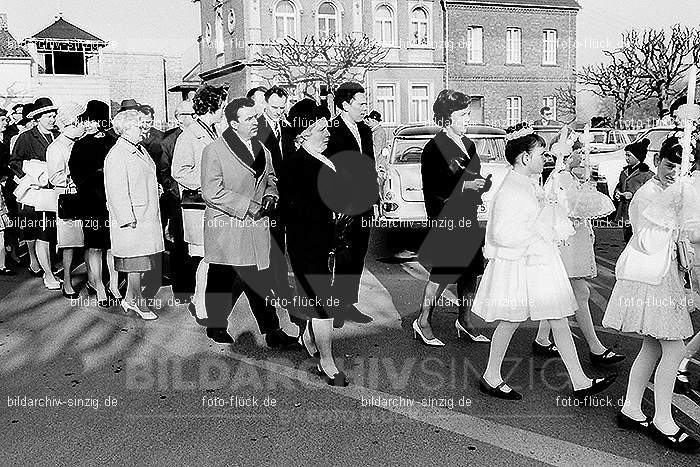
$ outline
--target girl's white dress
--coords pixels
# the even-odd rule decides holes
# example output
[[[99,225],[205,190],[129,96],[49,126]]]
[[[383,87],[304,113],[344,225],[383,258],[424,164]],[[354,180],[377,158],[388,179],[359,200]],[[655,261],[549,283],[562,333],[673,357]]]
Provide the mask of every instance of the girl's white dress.
[[[694,333],[689,312],[690,303],[684,288],[676,257],[675,242],[677,231],[651,222],[643,213],[664,191],[661,183],[652,177],[635,194],[630,204],[629,213],[633,231],[632,238],[618,260],[616,267],[616,281],[602,322],[603,326],[626,332],[633,332],[664,340],[678,340],[690,337]]]
[[[489,261],[474,299],[473,312],[488,322],[499,320],[521,322],[530,319],[535,321],[568,317],[576,311],[577,305],[567,273],[554,240],[548,236],[551,226],[542,226],[540,215],[545,203],[543,190],[537,186],[534,180],[510,170],[493,198],[486,230],[485,256]]]

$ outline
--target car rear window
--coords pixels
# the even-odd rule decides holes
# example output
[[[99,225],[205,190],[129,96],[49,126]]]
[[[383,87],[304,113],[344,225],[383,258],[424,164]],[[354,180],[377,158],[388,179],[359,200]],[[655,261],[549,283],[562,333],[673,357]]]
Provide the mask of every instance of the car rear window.
[[[672,130],[664,129],[660,129],[656,130],[651,130],[644,134],[639,137],[639,139],[648,138],[650,141],[649,149],[653,151],[659,151],[664,140],[668,137],[675,134],[676,132]]]
[[[394,140],[393,156],[392,162],[396,164],[415,164],[420,163],[423,148],[431,138],[419,139],[404,139],[398,138]],[[475,144],[477,152],[482,162],[491,162],[498,161],[505,162],[505,138],[481,138],[477,136],[470,138]]]

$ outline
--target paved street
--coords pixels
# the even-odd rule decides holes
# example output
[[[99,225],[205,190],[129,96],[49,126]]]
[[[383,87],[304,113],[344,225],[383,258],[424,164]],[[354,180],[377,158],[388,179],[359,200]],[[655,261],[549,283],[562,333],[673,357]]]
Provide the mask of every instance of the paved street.
[[[309,371],[314,364],[300,352],[278,352],[265,349],[243,298],[236,307],[229,330],[238,341],[227,349],[212,343],[183,307],[164,306],[156,322],[145,322],[124,314],[117,307],[107,311],[84,304],[76,307],[56,293],[45,290],[40,280],[20,276],[0,282],[0,400],[4,427],[0,450],[0,464],[68,464],[78,457],[85,465],[99,462],[185,464],[207,461],[212,464],[256,464],[487,465],[632,465],[636,464],[697,465],[697,458],[669,452],[643,436],[618,429],[613,419],[624,391],[630,363],[639,348],[640,340],[604,331],[602,340],[631,357],[620,366],[618,383],[586,406],[574,406],[562,361],[532,357],[530,347],[536,329],[531,323],[517,331],[503,368],[511,385],[525,395],[521,402],[505,402],[481,395],[476,382],[487,360],[488,345],[458,340],[453,325],[458,310],[448,303],[436,309],[432,329],[448,345],[441,349],[428,348],[411,339],[410,325],[417,312],[427,271],[405,252],[418,248],[421,235],[398,232],[374,232],[362,285],[360,308],[375,318],[370,325],[345,325],[333,345],[339,362],[354,382],[347,388],[330,388]],[[593,321],[599,323],[613,283],[614,262],[620,250],[620,232],[598,230],[599,277],[593,283]],[[699,433],[700,407],[688,397],[675,396],[679,422]],[[591,375],[603,375],[589,364],[584,342],[577,341],[584,369]],[[158,296],[166,302],[170,292],[164,288]],[[33,400],[47,407],[22,407]],[[649,405],[653,393],[648,389],[645,397]],[[454,299],[454,289],[445,296]]]

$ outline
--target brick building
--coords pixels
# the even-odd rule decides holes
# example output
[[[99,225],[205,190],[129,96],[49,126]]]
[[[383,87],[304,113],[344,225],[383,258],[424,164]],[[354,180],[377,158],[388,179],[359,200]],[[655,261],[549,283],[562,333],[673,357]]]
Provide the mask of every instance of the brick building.
[[[575,85],[576,49],[576,17],[580,7],[575,0],[245,0],[199,0],[201,8],[202,35],[200,39],[201,76],[205,82],[230,85],[230,95],[242,95],[253,86],[267,83],[265,70],[255,62],[256,52],[266,50],[270,43],[288,35],[302,40],[305,36],[329,34],[371,36],[389,49],[384,68],[369,73],[366,82],[370,106],[383,114],[386,126],[432,120],[432,104],[437,93],[446,86],[461,90],[474,97],[472,119],[504,126],[523,120],[534,120],[544,105],[550,105],[559,115],[555,89]]]
[[[447,52],[449,85],[474,97],[475,109],[472,115],[482,115],[485,121],[501,127],[525,120],[532,121],[539,117],[539,109],[546,105],[555,109],[555,117],[564,117],[556,102],[555,89],[576,85],[576,17],[580,7],[575,0],[447,0]]]
[[[241,96],[253,86],[269,84],[265,77],[267,72],[254,61],[257,52],[266,50],[270,43],[287,35],[301,40],[308,35],[335,34],[339,36],[349,35],[373,37],[390,49],[383,68],[369,73],[365,82],[370,106],[382,112],[386,126],[396,126],[402,123],[432,120],[432,101],[445,82],[443,19],[441,2],[437,0],[251,0],[243,2],[236,0],[200,0],[201,10],[202,34],[200,38],[201,76],[206,83],[230,85],[229,95]]]

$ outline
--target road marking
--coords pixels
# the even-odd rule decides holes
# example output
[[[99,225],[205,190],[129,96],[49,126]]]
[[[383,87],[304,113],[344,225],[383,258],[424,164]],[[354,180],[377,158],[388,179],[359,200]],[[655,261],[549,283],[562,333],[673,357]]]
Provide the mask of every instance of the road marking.
[[[638,461],[519,428],[443,408],[429,407],[417,403],[410,406],[388,406],[376,407],[405,417],[420,423],[428,424],[530,459],[552,465],[579,465],[584,458],[588,465],[617,465],[622,466],[647,465]],[[278,374],[303,383],[332,391],[338,395],[361,402],[372,398],[399,399],[396,395],[356,385],[351,385],[345,388],[332,387],[318,381],[310,381],[307,372],[290,368],[273,362],[257,360],[232,352],[225,354],[245,364]]]
[[[696,423],[700,425],[700,407],[696,403],[686,396],[678,394],[674,392],[673,395],[672,404],[675,406]],[[647,388],[653,392],[654,388],[653,382],[652,384],[651,382],[647,384]]]

